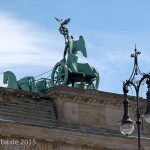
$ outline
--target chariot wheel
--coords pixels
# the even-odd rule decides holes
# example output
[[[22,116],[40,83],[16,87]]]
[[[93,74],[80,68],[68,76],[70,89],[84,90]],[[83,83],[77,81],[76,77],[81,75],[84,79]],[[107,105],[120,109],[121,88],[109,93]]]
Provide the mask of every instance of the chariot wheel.
[[[96,70],[96,69],[92,67],[93,71],[93,72],[96,76],[96,77],[92,79],[88,82],[85,83],[85,89],[98,89],[100,79],[99,74]]]
[[[58,62],[54,67],[51,74],[51,80],[52,86],[62,85],[66,85],[68,78],[68,69],[65,63],[63,62]]]

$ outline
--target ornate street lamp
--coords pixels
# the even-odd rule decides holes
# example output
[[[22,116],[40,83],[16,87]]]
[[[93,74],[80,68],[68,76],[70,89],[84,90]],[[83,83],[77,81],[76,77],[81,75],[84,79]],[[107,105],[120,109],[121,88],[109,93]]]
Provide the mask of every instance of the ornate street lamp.
[[[140,86],[146,83],[147,85],[148,90],[146,94],[147,96],[147,106],[145,114],[144,112],[144,117],[146,122],[150,123],[150,73],[148,73],[146,74],[141,72],[138,65],[138,55],[142,53],[138,51],[137,50],[135,47],[135,54],[131,54],[131,57],[134,57],[134,65],[132,73],[129,79],[124,82],[123,84],[123,88],[124,96],[125,98],[123,102],[124,108],[124,114],[122,119],[121,122],[120,130],[122,134],[126,135],[130,135],[134,130],[134,126],[135,122],[131,120],[129,113],[129,107],[128,109],[129,102],[128,98],[127,100],[128,87],[133,86],[135,90],[136,96],[136,119],[137,119],[136,121],[138,133],[138,150],[141,150],[141,135],[140,128],[141,122],[140,117],[141,119],[141,114],[139,106],[139,94]],[[140,75],[142,76],[140,80],[136,80],[136,75]]]

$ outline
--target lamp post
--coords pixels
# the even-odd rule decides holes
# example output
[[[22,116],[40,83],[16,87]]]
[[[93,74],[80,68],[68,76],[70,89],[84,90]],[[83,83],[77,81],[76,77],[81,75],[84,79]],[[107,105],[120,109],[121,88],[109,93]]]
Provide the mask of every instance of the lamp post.
[[[140,107],[139,109],[140,104],[139,99],[139,94],[140,86],[144,84],[142,83],[146,83],[147,85],[148,90],[146,94],[147,96],[147,106],[145,114],[144,112],[144,117],[146,121],[146,122],[150,123],[150,73],[148,73],[146,74],[141,72],[138,65],[138,55],[142,53],[138,51],[137,50],[135,46],[135,53],[130,56],[134,58],[134,65],[132,73],[129,79],[124,82],[123,84],[124,102],[123,100],[124,110],[124,114],[122,119],[121,122],[120,130],[122,134],[126,135],[130,135],[134,130],[134,126],[135,122],[137,124],[138,136],[138,150],[141,150],[141,134],[140,130],[141,122],[140,117],[141,119]],[[129,113],[129,107],[128,109],[129,101],[127,98],[128,88],[128,87],[132,86],[133,86],[135,90],[136,98],[136,122],[131,120]],[[138,75],[141,75],[141,79],[140,80],[136,80],[136,76]]]

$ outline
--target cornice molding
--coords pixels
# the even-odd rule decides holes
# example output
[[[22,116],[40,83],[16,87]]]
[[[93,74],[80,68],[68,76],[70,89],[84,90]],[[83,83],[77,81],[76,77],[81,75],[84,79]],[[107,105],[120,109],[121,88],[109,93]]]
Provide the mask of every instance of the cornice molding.
[[[124,97],[120,94],[117,94],[106,92],[95,90],[87,90],[76,88],[62,86],[58,86],[56,87],[50,88],[46,95],[51,98],[58,101],[67,101],[77,103],[89,104],[91,105],[102,106],[106,107],[107,105],[111,105],[116,108],[119,108],[123,106],[122,102]]]
[[[48,90],[47,93],[39,93],[27,91],[20,90],[16,89],[12,89],[8,88],[0,87],[0,97],[10,95],[18,97],[19,99],[24,98],[39,99],[43,98],[48,99],[50,98],[54,100],[60,101],[67,101],[75,103],[89,104],[90,105],[102,106],[106,107],[106,106],[110,105],[116,108],[122,108],[123,105],[122,102],[124,98],[124,96],[120,94],[111,93],[102,91],[95,90],[91,90],[87,89],[86,90],[82,89],[69,87],[63,86],[55,86],[57,87],[53,87]],[[131,105],[133,101],[134,103],[134,98],[133,96],[129,96],[130,103]],[[141,101],[142,106],[143,105],[145,105],[145,101]]]

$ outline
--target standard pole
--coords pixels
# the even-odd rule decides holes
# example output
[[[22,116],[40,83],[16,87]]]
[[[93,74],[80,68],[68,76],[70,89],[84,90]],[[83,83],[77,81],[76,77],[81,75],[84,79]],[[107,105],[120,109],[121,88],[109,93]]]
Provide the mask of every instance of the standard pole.
[[[141,137],[140,124],[141,126],[140,116],[139,103],[139,88],[137,88],[136,93],[137,107],[137,111],[136,116],[137,114],[137,120],[136,125],[137,123],[138,137],[138,150],[141,150]]]
[[[141,136],[140,127],[141,123],[140,118],[139,116],[141,115],[137,113],[137,120],[136,124],[137,122],[138,135],[138,150],[141,150]]]

